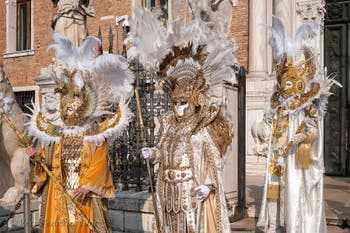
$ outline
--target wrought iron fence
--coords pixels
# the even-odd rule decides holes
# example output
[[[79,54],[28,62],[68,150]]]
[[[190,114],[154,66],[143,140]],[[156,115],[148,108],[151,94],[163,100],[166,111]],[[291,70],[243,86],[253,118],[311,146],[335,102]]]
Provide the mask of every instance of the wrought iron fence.
[[[110,151],[112,166],[113,178],[116,185],[122,190],[133,188],[137,191],[141,191],[143,187],[148,185],[146,164],[141,155],[141,150],[143,145],[141,137],[141,129],[138,123],[136,101],[135,97],[132,97],[129,102],[129,106],[132,112],[134,112],[135,116],[128,128],[120,138],[110,147]],[[167,110],[170,104],[169,99],[165,93],[156,89],[155,75],[144,70],[138,63],[130,65],[135,75],[135,88],[140,89],[139,93],[146,136],[148,146],[152,147],[158,144],[161,136],[161,128],[159,122],[161,117]]]
[[[122,190],[135,189],[137,192],[148,188],[149,182],[147,176],[147,170],[145,161],[141,155],[141,150],[143,145],[141,137],[140,126],[138,123],[136,100],[134,96],[129,100],[129,107],[135,116],[127,129],[109,148],[110,165],[113,176],[113,180],[118,190]],[[135,76],[135,88],[138,88],[140,99],[143,119],[148,146],[152,147],[158,144],[161,136],[161,128],[160,123],[161,117],[167,112],[171,105],[170,99],[168,98],[167,94],[157,88],[158,84],[156,81],[156,74],[145,71],[140,64],[135,63],[129,65]],[[108,41],[109,48],[107,49],[108,53],[113,53],[113,50],[119,55],[118,42],[118,38],[114,38],[112,26],[109,30]],[[123,26],[123,40],[128,32],[128,28]],[[101,55],[104,50],[101,42],[98,50]],[[101,31],[99,28],[98,39],[103,40]],[[122,50],[122,55],[126,55],[125,46]],[[112,49],[114,40],[116,43],[116,49]],[[116,32],[119,30],[116,27]],[[118,37],[118,32],[115,36]]]

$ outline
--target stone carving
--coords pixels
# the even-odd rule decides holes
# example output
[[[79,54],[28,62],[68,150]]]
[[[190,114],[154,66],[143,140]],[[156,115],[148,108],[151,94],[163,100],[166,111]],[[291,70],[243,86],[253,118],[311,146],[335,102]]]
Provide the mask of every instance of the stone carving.
[[[42,98],[43,100],[41,108],[42,108],[42,112],[46,119],[47,119],[55,124],[57,124],[61,125],[62,123],[62,121],[60,116],[59,107],[57,106],[60,106],[59,99],[59,94],[55,94],[50,92],[46,93],[42,96]]]
[[[52,26],[53,30],[70,38],[74,43],[75,47],[79,46],[87,35],[86,18],[87,16],[94,17],[95,15],[95,11],[93,5],[93,0],[54,0],[53,2],[54,6],[57,6],[57,10],[55,15],[52,21]]]
[[[0,205],[2,206],[14,204],[20,198],[26,183],[26,179],[28,179],[30,170],[29,159],[25,152],[25,149],[18,145],[17,135],[5,121],[1,119],[0,144],[0,168],[1,172],[0,181],[0,195],[4,195],[0,200]],[[17,103],[13,103],[10,112],[8,115],[10,119],[14,122],[19,131],[23,131],[24,127],[24,120],[23,113]],[[6,75],[1,66],[0,67],[0,92],[3,92],[7,96],[14,98],[14,94],[10,83]]]
[[[203,21],[212,22],[212,28],[217,32],[220,37],[227,38],[231,31],[232,9],[232,5],[237,1],[227,0],[189,0],[189,5],[192,12],[193,18],[198,19],[202,19]]]
[[[303,1],[298,1],[296,4],[296,13],[304,20],[314,20],[322,26],[321,28],[323,28],[324,19],[326,10],[324,0],[301,0]]]
[[[263,120],[259,122],[255,122],[252,124],[251,131],[252,136],[255,142],[254,150],[254,154],[258,156],[267,157],[268,150],[268,146],[270,134],[270,125],[264,116],[264,120]]]

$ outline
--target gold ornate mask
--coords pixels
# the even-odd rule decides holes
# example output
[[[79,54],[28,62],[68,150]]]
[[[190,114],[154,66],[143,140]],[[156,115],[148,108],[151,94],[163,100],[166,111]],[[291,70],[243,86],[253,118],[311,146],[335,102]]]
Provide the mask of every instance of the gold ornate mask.
[[[313,60],[310,56],[311,52],[308,48],[304,48],[304,54],[305,60],[300,64],[294,65],[291,58],[287,58],[285,53],[279,64],[275,61],[276,72],[277,86],[276,84],[277,89],[275,93],[271,96],[271,107],[274,108],[278,106],[280,101],[279,97],[286,99],[293,97],[293,99],[288,107],[291,109],[301,106],[303,104],[318,93],[320,87],[318,83],[312,83],[312,79],[314,78],[316,71],[316,67]]]
[[[86,83],[82,83],[80,87],[78,83],[79,81],[73,79],[79,79],[78,75],[90,75],[87,73],[83,74],[75,70],[71,71],[67,70],[64,70],[64,74],[68,81],[60,85],[56,88],[56,92],[58,92],[61,94],[60,105],[60,111],[61,117],[63,121],[66,125],[83,125],[88,119],[91,115],[93,111],[93,98],[94,94],[92,90]]]

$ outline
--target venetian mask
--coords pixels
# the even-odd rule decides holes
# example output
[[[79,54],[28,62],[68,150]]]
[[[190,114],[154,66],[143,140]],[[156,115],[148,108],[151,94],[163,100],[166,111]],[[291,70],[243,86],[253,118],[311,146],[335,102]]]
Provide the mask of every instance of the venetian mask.
[[[293,65],[289,64],[285,69],[285,71],[279,82],[277,86],[279,90],[281,96],[286,99],[293,96],[297,94],[301,94],[305,92],[305,83],[302,77],[300,77],[296,69]]]
[[[60,103],[60,113],[62,121],[67,125],[82,125],[87,122],[88,118],[90,117],[94,110],[93,103],[93,91],[88,85],[78,81],[81,80],[81,74],[78,72],[72,71],[74,72],[65,71],[65,75],[68,80],[55,90],[61,94]]]

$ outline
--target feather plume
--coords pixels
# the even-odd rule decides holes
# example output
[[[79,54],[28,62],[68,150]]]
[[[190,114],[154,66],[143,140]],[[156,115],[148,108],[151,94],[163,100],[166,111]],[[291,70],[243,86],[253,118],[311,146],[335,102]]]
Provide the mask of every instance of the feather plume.
[[[128,98],[132,95],[133,91],[133,87],[132,85],[134,80],[134,76],[128,66],[127,60],[123,57],[119,55],[106,54],[100,56],[95,59],[92,65],[92,69],[94,73],[101,75],[103,79],[107,81],[110,85],[114,98],[118,99],[118,97],[123,96],[124,98]]]
[[[87,37],[79,48],[74,48],[73,42],[66,37],[57,33],[53,33],[55,43],[49,47],[55,49],[57,59],[59,59],[51,69],[54,78],[56,82],[65,82],[67,81],[62,71],[68,66],[78,70],[88,70],[93,76],[93,78],[98,79],[103,78],[102,82],[107,82],[111,91],[113,98],[109,100],[117,102],[122,95],[126,99],[131,96],[133,92],[133,88],[132,85],[134,78],[133,74],[128,67],[128,61],[123,57],[118,55],[108,54],[104,54],[96,57],[95,50],[96,45],[100,44],[100,40],[98,38],[91,36]],[[84,79],[76,77],[73,80],[75,85],[81,89],[84,84]]]
[[[272,46],[273,50],[273,55],[278,61],[286,50],[287,34],[286,30],[282,22],[278,17],[274,16],[273,17],[273,26],[271,27],[272,33],[272,35],[269,40],[269,44]]]
[[[311,20],[307,21],[300,26],[297,30],[295,36],[291,37],[288,36],[288,33],[283,24],[281,20],[277,17],[273,15],[273,26],[269,27],[272,31],[272,35],[269,39],[269,43],[273,49],[273,55],[275,59],[279,62],[285,52],[289,57],[293,57],[295,58],[299,56],[304,45],[303,42],[314,37],[319,29],[319,25],[315,21]]]
[[[133,61],[136,59],[142,64],[145,69],[150,70],[156,70],[158,67],[160,62],[169,51],[168,44],[166,43],[167,39],[167,34],[166,29],[152,13],[147,9],[143,9],[140,4],[138,0],[133,0],[133,17],[130,23],[131,31],[125,43],[131,43],[134,47],[128,51],[127,55],[129,61]]]
[[[53,49],[55,50],[56,55],[55,55],[57,59],[64,61],[65,61],[68,63],[72,60],[74,60],[71,58],[76,56],[75,51],[75,49],[72,41],[68,38],[56,32],[54,32],[53,35],[53,39],[55,43],[55,44],[49,46],[48,49],[48,50]]]

